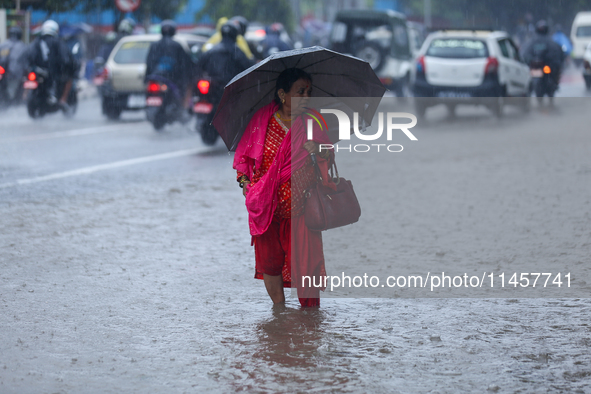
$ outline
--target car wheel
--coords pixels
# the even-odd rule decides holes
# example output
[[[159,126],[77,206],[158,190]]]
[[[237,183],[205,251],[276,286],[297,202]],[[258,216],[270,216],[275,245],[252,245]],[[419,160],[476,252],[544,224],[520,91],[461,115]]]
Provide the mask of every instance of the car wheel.
[[[27,111],[30,117],[34,119],[42,117],[44,114],[41,108],[41,106],[39,102],[35,97],[31,97],[31,98],[27,103]]]
[[[505,87],[503,87],[500,93],[497,97],[492,100],[494,100],[492,104],[492,110],[496,118],[502,118],[504,115],[505,97],[507,96]]]
[[[382,49],[379,44],[371,42],[367,42],[362,45],[360,49],[355,52],[355,56],[359,58],[368,62],[374,71],[380,70],[383,66],[385,62],[385,55]]]
[[[166,118],[165,114],[161,113],[157,113],[159,114],[156,114],[152,122],[152,124],[155,130],[159,132],[163,129],[166,123]]]
[[[208,126],[203,128],[201,131],[201,137],[204,144],[208,146],[211,146],[215,144],[219,136],[219,135],[213,126],[209,125]]]
[[[103,109],[103,114],[110,120],[118,120],[122,112],[122,108],[119,107],[113,104],[110,104],[105,101],[104,100],[102,105]]]

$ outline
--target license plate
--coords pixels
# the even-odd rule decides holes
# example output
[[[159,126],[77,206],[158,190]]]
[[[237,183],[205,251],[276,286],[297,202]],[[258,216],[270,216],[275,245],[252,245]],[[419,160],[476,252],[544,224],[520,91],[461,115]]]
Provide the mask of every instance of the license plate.
[[[158,96],[151,96],[146,99],[146,104],[147,106],[156,107],[161,106],[163,102],[162,98]]]
[[[204,102],[199,102],[194,104],[193,111],[196,113],[204,114],[208,114],[212,112],[213,108],[213,104]]]
[[[143,108],[146,104],[146,99],[145,95],[135,94],[133,94],[128,96],[127,106],[130,108]]]
[[[467,98],[471,97],[471,94],[466,92],[445,91],[444,91],[438,93],[438,97],[447,98]]]
[[[26,89],[36,89],[38,87],[38,83],[35,81],[25,81],[23,87]]]
[[[543,77],[543,70],[541,69],[533,69],[530,71],[530,75],[535,78],[539,78]]]

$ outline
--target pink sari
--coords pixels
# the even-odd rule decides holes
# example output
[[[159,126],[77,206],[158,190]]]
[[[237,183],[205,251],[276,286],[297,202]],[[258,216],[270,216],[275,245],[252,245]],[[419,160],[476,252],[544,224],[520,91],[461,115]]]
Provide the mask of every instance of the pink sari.
[[[294,120],[291,128],[283,140],[272,164],[265,175],[248,190],[245,203],[249,216],[249,226],[251,235],[255,237],[264,233],[271,223],[277,204],[277,193],[280,185],[290,179],[291,175],[305,165],[309,154],[303,147],[308,138],[305,130],[306,118],[301,116]],[[302,306],[316,306],[320,288],[303,288],[302,275],[317,277],[316,283],[322,283],[320,276],[323,271],[324,259],[322,248],[322,237],[320,232],[310,231],[305,224],[303,215],[291,218],[292,256],[292,287],[297,287]],[[279,107],[273,102],[258,110],[249,123],[237,148],[234,160],[234,168],[252,179],[255,169],[262,165],[266,132],[270,120]],[[315,124],[313,141],[322,144],[330,144],[329,136]],[[324,183],[334,188],[334,184],[328,182],[328,161],[317,157]]]
[[[256,236],[265,232],[270,224],[277,205],[276,193],[280,185],[290,179],[291,175],[305,164],[309,153],[302,147],[307,140],[307,135],[304,126],[306,119],[301,116],[295,119],[290,130],[285,137],[281,145],[273,163],[265,175],[253,186],[248,189],[245,202],[249,216],[249,226],[251,235]],[[268,123],[278,108],[277,104],[273,102],[258,110],[250,121],[238,146],[235,154],[233,168],[252,179],[255,169],[262,165],[265,140]],[[331,144],[327,134],[314,123],[314,141],[321,144]],[[328,162],[318,157],[318,163],[323,174],[328,172]],[[327,176],[323,176],[323,180],[327,180]]]

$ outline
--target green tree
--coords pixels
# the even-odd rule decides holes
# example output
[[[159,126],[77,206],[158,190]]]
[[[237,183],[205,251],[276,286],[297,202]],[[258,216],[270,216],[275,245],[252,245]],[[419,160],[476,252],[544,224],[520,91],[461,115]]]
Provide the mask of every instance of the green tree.
[[[206,0],[203,9],[195,15],[197,21],[201,20],[204,16],[209,16],[214,22],[223,17],[230,17],[238,15],[244,16],[250,21],[255,21],[265,23],[281,22],[285,26],[288,31],[292,31],[294,27],[293,13],[288,0]]]

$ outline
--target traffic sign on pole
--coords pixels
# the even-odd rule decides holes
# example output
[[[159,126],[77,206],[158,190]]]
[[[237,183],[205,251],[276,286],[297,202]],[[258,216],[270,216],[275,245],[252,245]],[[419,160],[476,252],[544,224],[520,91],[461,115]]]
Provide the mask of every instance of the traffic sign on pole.
[[[141,0],[115,0],[115,3],[117,7],[120,11],[125,13],[129,12],[133,12],[139,7]]]

